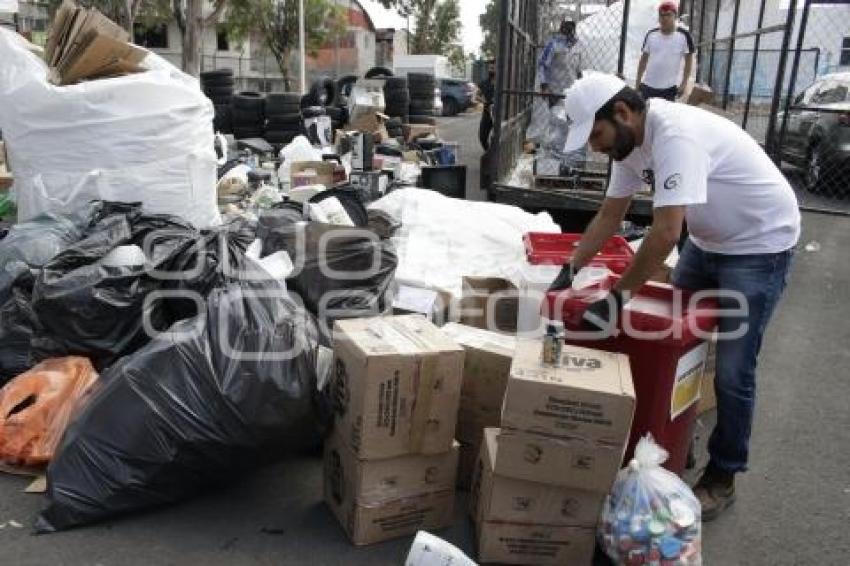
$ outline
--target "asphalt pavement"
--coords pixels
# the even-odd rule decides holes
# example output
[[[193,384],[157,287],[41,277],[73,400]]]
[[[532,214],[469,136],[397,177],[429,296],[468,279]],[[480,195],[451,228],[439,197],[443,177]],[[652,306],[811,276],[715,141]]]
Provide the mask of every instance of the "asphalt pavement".
[[[847,405],[850,398],[850,323],[850,261],[850,220],[844,217],[804,213],[803,235],[786,294],[765,337],[758,381],[758,406],[752,441],[751,471],[738,477],[737,503],[717,521],[704,525],[704,565],[847,565],[850,554],[850,412]],[[0,473],[0,563],[19,566],[66,565],[140,566],[163,565],[197,566],[240,565],[402,565],[412,537],[361,548],[351,546],[322,500],[321,458],[314,456],[285,461],[233,481],[230,486],[190,501],[63,533],[33,537],[30,526],[46,503],[44,496],[22,493],[29,480]],[[475,115],[439,120],[445,138],[464,142],[464,158],[477,178],[479,146],[468,141]],[[466,495],[458,494],[454,527],[436,533],[471,554],[473,550],[472,528],[465,516]],[[698,450],[702,465],[713,414],[702,418]]]

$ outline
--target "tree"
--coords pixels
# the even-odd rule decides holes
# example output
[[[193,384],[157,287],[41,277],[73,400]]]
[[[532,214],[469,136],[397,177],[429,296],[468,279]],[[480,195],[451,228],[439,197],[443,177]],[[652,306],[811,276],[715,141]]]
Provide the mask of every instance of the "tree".
[[[215,0],[213,4],[213,11],[204,18],[203,12],[204,0],[171,0],[172,11],[174,20],[180,29],[182,42],[182,57],[181,62],[183,71],[197,77],[200,73],[201,62],[200,43],[205,27],[216,24],[220,16],[228,4],[228,0]],[[154,4],[159,4],[162,0],[156,0]]]
[[[235,40],[245,39],[255,34],[262,41],[277,63],[284,80],[286,90],[291,90],[291,81],[289,65],[292,53],[299,46],[298,0],[230,0],[226,22],[228,35]],[[328,42],[344,36],[347,31],[347,18],[344,9],[328,0],[304,0],[306,43],[306,49],[313,55]]]
[[[212,12],[204,18],[203,13],[204,0],[79,0],[78,5],[90,8],[96,8],[106,16],[126,29],[132,39],[135,25],[137,21],[148,27],[175,21],[180,30],[182,42],[182,70],[197,77],[200,71],[200,39],[206,26],[216,23],[227,4],[227,0],[214,0]],[[53,14],[63,0],[50,0],[49,9]]]
[[[82,7],[91,8],[96,8],[107,17],[128,31],[132,37],[133,28],[136,20],[144,4],[149,3],[142,0],[80,0],[76,3]],[[62,0],[49,0],[48,5],[49,12],[52,16],[62,3]]]
[[[483,58],[488,59],[495,59],[498,51],[499,14],[500,0],[489,0],[484,12],[479,17],[479,23],[483,33],[483,40],[481,46],[481,53]]]
[[[415,21],[415,28],[411,38],[411,54],[438,54],[448,56],[453,65],[462,64],[464,57],[462,48],[459,43],[462,27],[458,0],[380,0],[382,5],[387,8],[394,8],[403,17],[412,17]]]

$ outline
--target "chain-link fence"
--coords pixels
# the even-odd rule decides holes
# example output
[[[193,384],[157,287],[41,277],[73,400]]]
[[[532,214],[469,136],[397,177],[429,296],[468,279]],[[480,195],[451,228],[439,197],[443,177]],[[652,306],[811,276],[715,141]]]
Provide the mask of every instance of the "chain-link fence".
[[[801,204],[807,208],[850,214],[850,2],[798,0],[798,22],[794,39],[794,54],[788,87],[784,93],[782,109],[777,115],[775,155],[783,164],[783,169],[795,185]],[[808,73],[804,55],[807,49],[819,49],[820,56],[815,76]]]
[[[501,189],[534,189],[553,184],[559,177],[575,186],[573,171],[581,171],[601,195],[607,170],[607,157],[587,150],[566,155],[561,152],[565,140],[561,139],[566,130],[562,108],[563,92],[581,72],[589,69],[612,73],[621,72],[623,67],[623,49],[626,21],[623,3],[603,0],[577,2],[504,0],[500,4],[501,21],[493,136],[491,148],[484,156],[482,170],[482,187],[492,193]],[[575,22],[575,35],[560,33],[563,21]]]
[[[795,187],[801,207],[850,213],[850,176],[850,96],[850,2],[821,0],[684,0],[683,5],[699,47],[697,81],[711,86],[714,96],[713,102],[765,147]]]
[[[711,89],[709,104],[736,122],[765,147],[795,187],[802,207],[850,213],[850,4],[845,0],[680,0],[679,7],[680,26],[688,28],[696,45],[696,83]],[[542,49],[564,18],[575,20],[583,68],[619,73],[632,85],[644,35],[657,24],[658,0],[584,1],[543,1],[503,0],[493,148],[484,157],[482,187],[492,195],[493,186],[540,188],[541,172],[564,174],[564,158],[547,150],[545,136],[535,138],[534,119],[541,102],[538,69]],[[606,158],[588,152],[585,173],[597,166],[604,169]],[[534,158],[527,156],[529,138],[536,143]],[[525,197],[512,199],[520,204]]]

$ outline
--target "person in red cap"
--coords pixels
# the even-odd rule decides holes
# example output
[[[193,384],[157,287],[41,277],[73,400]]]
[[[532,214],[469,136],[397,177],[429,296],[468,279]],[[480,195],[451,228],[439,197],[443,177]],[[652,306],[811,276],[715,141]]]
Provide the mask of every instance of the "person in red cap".
[[[678,9],[675,2],[665,1],[659,5],[659,27],[651,29],[645,36],[637,72],[637,88],[644,98],[661,98],[672,101],[683,95],[693,66],[694,43],[690,33],[685,28],[677,26]],[[682,61],[684,57],[684,71],[682,74]]]

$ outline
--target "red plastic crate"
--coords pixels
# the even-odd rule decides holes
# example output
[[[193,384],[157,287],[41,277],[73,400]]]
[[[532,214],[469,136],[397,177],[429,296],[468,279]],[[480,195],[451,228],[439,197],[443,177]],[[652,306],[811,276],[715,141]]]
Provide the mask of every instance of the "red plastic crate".
[[[524,242],[527,260],[532,265],[563,265],[572,259],[574,251],[577,247],[583,234],[569,233],[542,233],[532,232],[524,235]],[[625,272],[632,260],[634,253],[628,243],[623,237],[614,235],[603,246],[599,253],[587,265],[604,266],[618,274]]]

